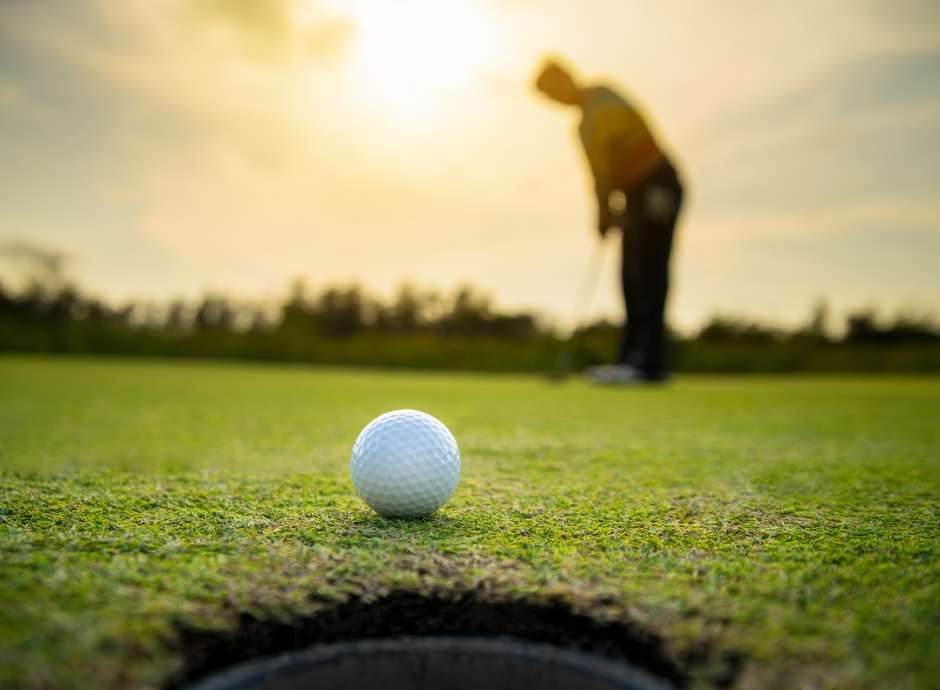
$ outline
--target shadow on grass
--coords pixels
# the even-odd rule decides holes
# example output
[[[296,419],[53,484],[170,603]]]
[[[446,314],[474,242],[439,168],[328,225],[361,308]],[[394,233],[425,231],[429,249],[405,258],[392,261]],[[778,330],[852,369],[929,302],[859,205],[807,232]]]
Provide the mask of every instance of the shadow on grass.
[[[426,517],[416,518],[388,518],[370,512],[354,515],[349,519],[343,533],[348,546],[350,541],[362,540],[399,541],[403,539],[413,539],[438,541],[466,536],[477,529],[465,520],[442,513],[436,513]]]

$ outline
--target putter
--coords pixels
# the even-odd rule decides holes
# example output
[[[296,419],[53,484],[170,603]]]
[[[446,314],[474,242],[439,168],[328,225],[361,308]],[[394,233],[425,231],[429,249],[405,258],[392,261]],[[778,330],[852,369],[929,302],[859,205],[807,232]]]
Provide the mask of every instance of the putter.
[[[595,245],[577,295],[573,315],[573,324],[572,331],[564,342],[563,347],[555,368],[547,375],[549,379],[558,381],[565,380],[570,374],[573,361],[578,334],[596,294],[607,245],[606,238],[602,238]]]

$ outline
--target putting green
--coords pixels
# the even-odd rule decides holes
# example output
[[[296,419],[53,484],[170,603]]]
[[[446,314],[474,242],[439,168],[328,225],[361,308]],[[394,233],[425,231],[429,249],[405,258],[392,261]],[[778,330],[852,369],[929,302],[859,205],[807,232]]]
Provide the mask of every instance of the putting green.
[[[6,358],[0,367],[0,686],[35,688],[161,687],[188,663],[182,632],[228,630],[249,619],[290,621],[351,597],[371,601],[392,590],[423,594],[461,590],[506,600],[567,602],[575,611],[656,634],[694,687],[712,687],[732,670],[738,688],[928,688],[940,674],[940,378],[683,378],[661,389],[612,390],[519,377],[107,360]],[[353,493],[345,464],[359,428],[379,413],[404,406],[424,410],[446,422],[461,446],[464,473],[456,494],[440,513],[425,521],[389,521],[373,516]]]

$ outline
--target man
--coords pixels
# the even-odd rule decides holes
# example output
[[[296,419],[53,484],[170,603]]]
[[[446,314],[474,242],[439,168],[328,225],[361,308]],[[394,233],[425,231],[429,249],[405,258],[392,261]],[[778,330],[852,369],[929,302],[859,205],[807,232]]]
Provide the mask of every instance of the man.
[[[617,363],[589,369],[586,374],[596,382],[614,384],[664,381],[668,376],[664,315],[669,277],[669,261],[674,231],[684,194],[676,171],[654,138],[647,124],[634,106],[607,86],[582,86],[559,64],[549,61],[539,72],[535,87],[550,99],[562,104],[579,108],[582,115],[579,133],[594,178],[598,210],[597,229],[603,241],[612,226],[619,225],[622,231],[622,286],[627,317]],[[625,209],[614,211],[611,207],[616,191],[626,197]]]

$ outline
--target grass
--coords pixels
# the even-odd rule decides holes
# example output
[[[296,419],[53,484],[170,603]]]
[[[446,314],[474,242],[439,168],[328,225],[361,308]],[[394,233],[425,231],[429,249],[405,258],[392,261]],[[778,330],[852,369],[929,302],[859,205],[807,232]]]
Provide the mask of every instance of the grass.
[[[602,619],[626,620],[662,637],[669,652],[686,663],[692,688],[715,685],[717,659],[742,658],[735,680],[737,688],[928,688],[940,675],[940,378],[684,378],[663,389],[606,390],[575,383],[557,386],[529,377],[427,374],[280,367],[4,357],[0,361],[0,686],[32,688],[159,688],[178,675],[186,659],[180,631],[230,629],[244,618],[286,620],[316,611],[327,602],[403,589],[417,593],[472,588],[506,598],[552,597]],[[354,494],[347,473],[348,452],[360,428],[378,413],[403,406],[423,409],[446,421],[461,445],[464,469],[457,495],[428,521],[390,521],[373,516]]]

